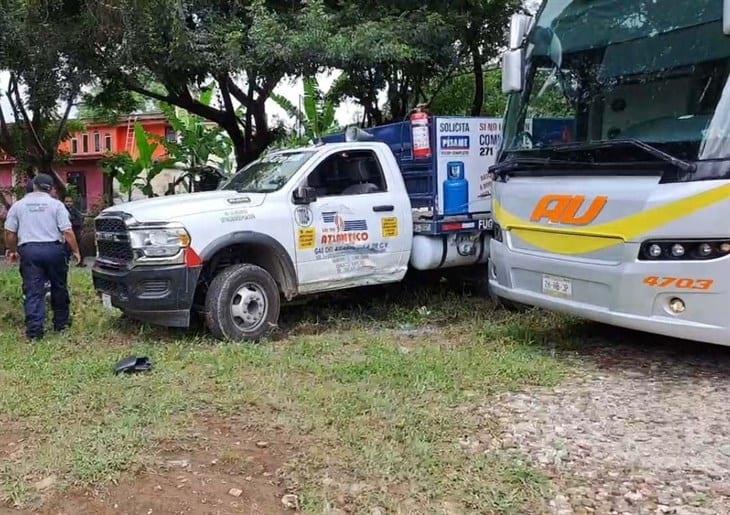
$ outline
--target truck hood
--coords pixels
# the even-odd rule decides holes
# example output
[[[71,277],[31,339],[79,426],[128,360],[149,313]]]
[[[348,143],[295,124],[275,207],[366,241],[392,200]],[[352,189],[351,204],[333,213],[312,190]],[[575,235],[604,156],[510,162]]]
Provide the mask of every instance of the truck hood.
[[[204,213],[259,206],[264,202],[267,194],[259,193],[240,193],[233,191],[216,191],[210,192],[174,195],[131,202],[107,208],[103,213],[123,212],[132,216],[136,221],[144,223],[177,221],[190,216]]]

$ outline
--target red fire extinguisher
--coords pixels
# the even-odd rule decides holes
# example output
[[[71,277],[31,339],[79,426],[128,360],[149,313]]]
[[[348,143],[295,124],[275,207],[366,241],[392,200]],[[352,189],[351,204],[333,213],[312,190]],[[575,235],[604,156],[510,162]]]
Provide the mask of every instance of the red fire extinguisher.
[[[432,156],[432,152],[430,144],[429,116],[422,106],[417,106],[410,118],[412,131],[413,153],[414,159],[427,159]]]

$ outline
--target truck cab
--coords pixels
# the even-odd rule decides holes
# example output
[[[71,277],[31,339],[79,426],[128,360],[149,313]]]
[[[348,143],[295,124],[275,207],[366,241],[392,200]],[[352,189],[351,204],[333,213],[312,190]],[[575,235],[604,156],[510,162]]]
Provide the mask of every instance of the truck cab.
[[[187,327],[195,313],[201,314],[213,335],[226,340],[257,340],[277,324],[281,302],[301,295],[402,281],[410,265],[418,269],[479,265],[486,273],[488,213],[464,213],[446,218],[427,206],[437,200],[436,181],[422,181],[437,170],[433,159],[417,163],[409,175],[403,163],[408,143],[399,142],[396,154],[392,144],[376,140],[332,142],[307,148],[274,152],[247,166],[215,192],[171,196],[129,203],[105,210],[96,220],[98,256],[93,272],[94,284],[105,303],[121,309],[128,317],[166,326]]]

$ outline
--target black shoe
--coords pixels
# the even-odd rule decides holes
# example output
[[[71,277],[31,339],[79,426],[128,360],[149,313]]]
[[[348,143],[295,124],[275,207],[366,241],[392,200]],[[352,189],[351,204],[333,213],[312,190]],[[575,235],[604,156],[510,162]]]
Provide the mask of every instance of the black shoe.
[[[67,330],[71,328],[72,324],[70,320],[69,322],[62,326],[54,326],[53,332],[59,333]]]
[[[26,335],[30,343],[37,343],[43,340],[43,334],[39,335]]]

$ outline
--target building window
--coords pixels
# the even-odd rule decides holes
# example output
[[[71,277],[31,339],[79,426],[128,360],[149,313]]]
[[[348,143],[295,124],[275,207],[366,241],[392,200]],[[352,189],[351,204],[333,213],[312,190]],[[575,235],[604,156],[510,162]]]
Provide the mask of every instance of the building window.
[[[104,140],[105,144],[104,145],[105,149],[108,153],[112,151],[112,139],[111,134],[106,134]]]
[[[101,136],[99,132],[95,132],[94,135],[94,152],[96,153],[100,153],[101,151]]]
[[[88,153],[89,151],[89,138],[88,134],[83,134],[82,139],[82,153]]]
[[[78,139],[74,137],[71,141],[71,153],[74,154],[78,154]]]

